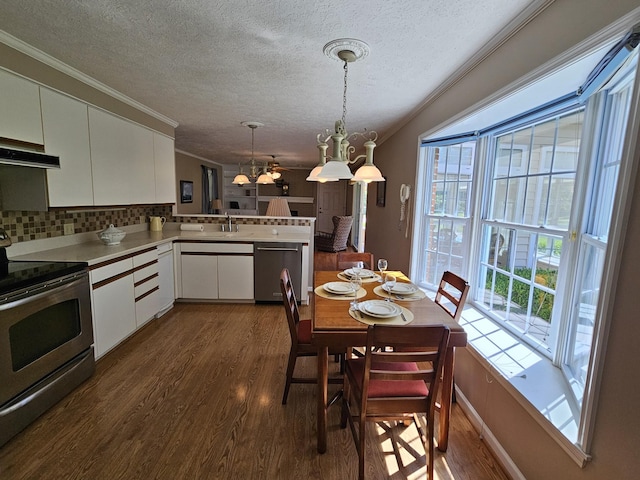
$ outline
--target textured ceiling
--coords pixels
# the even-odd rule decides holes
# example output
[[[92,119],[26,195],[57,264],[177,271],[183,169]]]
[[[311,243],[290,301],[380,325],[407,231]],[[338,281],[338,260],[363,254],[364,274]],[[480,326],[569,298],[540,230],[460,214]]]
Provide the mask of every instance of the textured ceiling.
[[[251,131],[240,123],[251,119],[265,124],[255,132],[255,158],[264,163],[274,154],[282,165],[295,166],[317,164],[316,135],[342,117],[343,64],[324,55],[321,48],[329,41],[346,37],[361,39],[370,46],[370,56],[349,66],[347,130],[375,129],[383,140],[437,88],[489,42],[496,38],[523,10],[541,0],[319,0],[314,2],[299,0],[90,0],[42,1],[2,0],[0,7],[0,29],[179,123],[176,132],[176,148],[222,163],[246,163],[251,155]]]

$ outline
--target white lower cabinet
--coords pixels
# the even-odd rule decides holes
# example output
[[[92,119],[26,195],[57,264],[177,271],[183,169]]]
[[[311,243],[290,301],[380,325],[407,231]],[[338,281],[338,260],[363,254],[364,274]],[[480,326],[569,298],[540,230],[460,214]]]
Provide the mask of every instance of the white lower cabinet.
[[[173,307],[175,299],[174,273],[173,243],[166,243],[157,246],[158,256],[159,282],[159,308],[157,316],[161,316]]]
[[[136,327],[140,327],[155,317],[160,308],[159,276],[158,253],[155,247],[133,257],[133,271]]]
[[[180,280],[181,292],[180,297],[185,299],[216,300],[253,300],[253,244],[214,242],[183,242],[178,244],[180,249]]]
[[[102,266],[90,271],[90,275],[92,287],[92,310],[94,329],[95,354],[98,359],[135,331],[136,327],[136,312],[135,301],[133,296],[134,286],[133,274],[131,272],[133,264],[131,257],[123,260]]]
[[[98,359],[116,346],[142,326],[156,316],[160,309],[160,278],[157,248],[153,247],[144,251],[101,263],[90,267],[90,277],[92,288],[92,310],[94,330],[95,355]]]
[[[254,299],[253,264],[253,255],[249,256],[225,255],[227,256],[218,256],[218,290],[219,298],[224,299]]]
[[[181,257],[182,267],[182,297],[188,299],[218,299],[218,283],[217,279],[218,257],[214,255],[191,253],[182,253]]]

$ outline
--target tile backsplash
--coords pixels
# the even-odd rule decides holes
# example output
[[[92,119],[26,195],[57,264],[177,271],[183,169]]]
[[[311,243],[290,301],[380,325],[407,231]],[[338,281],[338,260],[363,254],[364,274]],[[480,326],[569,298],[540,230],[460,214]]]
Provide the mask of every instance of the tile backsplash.
[[[225,223],[224,217],[181,216],[172,217],[172,205],[141,205],[137,206],[102,208],[90,208],[78,210],[60,208],[52,209],[48,212],[26,211],[0,211],[0,228],[4,229],[11,238],[13,243],[56,237],[64,235],[64,224],[74,223],[74,233],[83,233],[100,231],[112,224],[118,227],[148,223],[150,216],[164,216],[168,222],[187,223]],[[234,223],[250,225],[279,225],[308,226],[312,223],[306,218],[286,218],[234,217]]]
[[[141,206],[100,208],[78,210],[52,209],[47,212],[25,211],[0,211],[0,225],[9,235],[14,243],[39,239],[50,238],[64,235],[64,224],[74,223],[74,233],[82,233],[99,231],[112,224],[119,227],[144,223],[148,223],[149,216],[165,216],[169,222],[172,210],[171,205],[143,205]],[[143,216],[145,221],[140,221]]]

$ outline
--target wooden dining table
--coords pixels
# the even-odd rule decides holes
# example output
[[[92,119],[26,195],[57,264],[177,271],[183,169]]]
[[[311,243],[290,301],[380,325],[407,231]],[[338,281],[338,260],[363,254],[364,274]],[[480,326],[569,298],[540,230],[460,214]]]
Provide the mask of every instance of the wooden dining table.
[[[316,294],[312,296],[312,341],[318,348],[318,379],[319,391],[317,407],[317,449],[319,453],[325,453],[327,448],[328,372],[329,348],[335,349],[362,346],[366,344],[367,325],[351,317],[349,301]],[[453,379],[454,358],[455,348],[467,346],[467,336],[463,328],[438,305],[426,296],[421,300],[403,301],[394,297],[394,302],[410,311],[414,318],[410,325],[424,325],[443,324],[450,328],[450,341],[445,357],[439,416],[438,449],[443,452],[447,450]],[[314,289],[327,283],[342,280],[337,276],[342,272],[336,271],[315,271],[314,276]],[[374,288],[382,284],[376,281],[363,282],[362,287],[367,293],[357,301],[373,300],[382,298],[374,292]],[[395,274],[398,282],[411,282],[402,272],[386,272]]]

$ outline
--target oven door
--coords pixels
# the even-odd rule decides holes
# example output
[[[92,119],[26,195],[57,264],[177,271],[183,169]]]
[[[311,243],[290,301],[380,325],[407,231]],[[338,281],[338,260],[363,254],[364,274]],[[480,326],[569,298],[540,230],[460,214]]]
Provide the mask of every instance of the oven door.
[[[93,336],[88,273],[83,272],[17,292],[4,303],[0,305],[0,405],[4,404],[73,360],[93,345]]]

